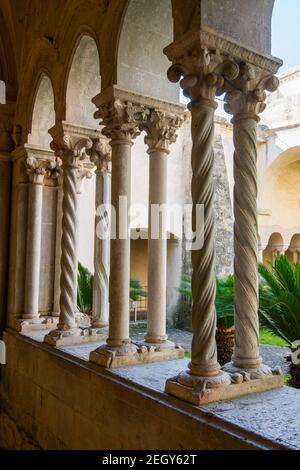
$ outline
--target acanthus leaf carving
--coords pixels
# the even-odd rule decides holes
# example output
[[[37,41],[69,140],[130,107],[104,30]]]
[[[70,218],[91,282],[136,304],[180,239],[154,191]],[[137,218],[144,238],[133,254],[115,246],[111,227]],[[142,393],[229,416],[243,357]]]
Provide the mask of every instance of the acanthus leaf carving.
[[[100,119],[102,120],[101,124],[105,126],[102,132],[105,136],[111,139],[122,139],[131,140],[140,135],[140,127],[147,117],[148,111],[144,106],[125,101],[121,101],[120,99],[113,99],[110,103],[103,105],[96,111],[94,115],[96,119]]]
[[[142,128],[146,133],[145,139],[145,144],[148,145],[150,151],[151,150],[156,149],[168,151],[169,144],[176,142],[177,136],[177,131],[183,123],[183,119],[180,117],[170,113],[156,110],[149,111],[148,119],[143,123]]]
[[[106,139],[102,138],[98,138],[93,140],[93,145],[88,152],[91,162],[94,163],[97,168],[97,171],[100,171],[102,173],[107,173],[111,171],[110,166],[112,156],[112,152],[111,147]]]
[[[59,134],[54,136],[50,144],[50,148],[54,151],[57,157],[61,158],[63,164],[63,168],[66,165],[71,165],[78,166],[80,160],[84,160],[87,155],[87,151],[92,148],[93,142],[89,137],[79,138],[70,134],[64,133]]]

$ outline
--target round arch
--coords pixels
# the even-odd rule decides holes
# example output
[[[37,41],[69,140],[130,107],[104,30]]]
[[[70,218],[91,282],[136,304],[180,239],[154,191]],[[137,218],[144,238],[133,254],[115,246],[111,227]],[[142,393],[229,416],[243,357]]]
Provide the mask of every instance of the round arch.
[[[288,249],[287,248],[286,254],[289,260],[294,263],[300,261],[300,233],[297,233],[292,236]]]
[[[271,214],[268,218],[268,225],[273,226],[279,226],[285,229],[290,229],[295,226],[295,221],[300,221],[300,195],[299,191],[300,185],[300,146],[296,146],[288,149],[280,154],[273,163],[269,166],[261,183],[259,194],[259,205],[268,209]]]
[[[282,234],[278,232],[275,232],[270,235],[267,246],[266,247],[263,252],[263,262],[266,266],[271,267],[274,263],[276,256],[284,253],[284,240]]]

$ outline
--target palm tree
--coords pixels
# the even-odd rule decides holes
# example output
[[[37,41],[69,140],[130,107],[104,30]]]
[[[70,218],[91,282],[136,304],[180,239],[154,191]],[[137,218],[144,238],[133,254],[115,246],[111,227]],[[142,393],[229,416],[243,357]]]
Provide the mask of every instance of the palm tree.
[[[217,325],[216,338],[218,354],[218,360],[221,366],[230,361],[233,353],[234,341],[234,275],[229,275],[225,278],[217,277],[216,282],[216,298],[215,302],[217,317]]]
[[[77,291],[77,306],[79,311],[86,314],[91,315],[92,311],[93,299],[93,287],[94,277],[92,273],[85,267],[79,262],[78,264]],[[147,297],[147,293],[143,290],[138,279],[130,279],[130,301],[138,301],[142,297]]]
[[[93,281],[94,277],[92,273],[85,267],[79,262],[78,264],[77,287],[77,306],[80,312],[86,314],[91,315],[92,310],[93,298]]]
[[[274,265],[271,271],[261,263],[259,266],[259,273],[262,279],[260,286],[260,301],[259,312],[261,325],[287,342],[293,351],[295,348],[293,342],[300,339],[300,263],[292,264],[285,255],[281,255],[276,258]],[[295,364],[291,364],[290,369],[291,376],[290,385],[300,388],[300,366]]]
[[[230,275],[225,278],[217,277],[216,282],[216,298],[215,302],[217,318],[217,324],[216,339],[218,351],[218,359],[221,365],[223,365],[231,360],[231,357],[233,353],[234,337],[234,276]],[[184,274],[181,281],[181,286],[177,289],[183,296],[192,299],[191,276]]]
[[[140,284],[140,281],[137,279],[132,278],[131,280],[130,278],[130,300],[132,301],[136,301],[140,300],[140,297],[147,297],[147,293],[143,290]]]

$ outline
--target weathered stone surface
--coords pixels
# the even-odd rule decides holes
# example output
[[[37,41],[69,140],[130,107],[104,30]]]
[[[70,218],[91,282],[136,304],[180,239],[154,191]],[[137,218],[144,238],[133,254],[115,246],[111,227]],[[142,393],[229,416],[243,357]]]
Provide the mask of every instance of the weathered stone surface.
[[[187,365],[187,359],[132,366],[108,371],[71,356],[66,351],[72,347],[64,347],[63,352],[43,345],[36,346],[35,341],[8,333],[5,337],[8,348],[8,363],[2,371],[4,375],[0,389],[1,397],[10,408],[10,413],[22,428],[36,440],[43,449],[153,449],[257,449],[300,448],[299,419],[299,391],[289,387],[200,407],[196,407],[163,394],[165,380],[170,376],[175,375]],[[78,348],[88,348],[87,344]]]
[[[21,430],[12,418],[4,411],[0,409],[0,449],[13,450],[41,450],[37,443],[34,442],[31,437]]]

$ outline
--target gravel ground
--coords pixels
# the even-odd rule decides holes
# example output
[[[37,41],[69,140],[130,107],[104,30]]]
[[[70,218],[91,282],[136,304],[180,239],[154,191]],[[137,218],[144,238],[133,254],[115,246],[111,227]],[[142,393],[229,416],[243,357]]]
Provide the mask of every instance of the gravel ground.
[[[284,373],[288,373],[289,365],[285,359],[285,356],[290,353],[289,348],[275,346],[269,345],[261,345],[260,348],[261,355],[265,364],[271,367],[280,366]],[[174,328],[167,328],[167,333],[171,341],[181,344],[185,351],[190,352],[191,348],[191,343],[192,335],[190,332],[176,329]],[[146,330],[146,324],[144,323],[137,324],[131,325],[130,329],[131,333],[131,338],[137,340],[142,341],[144,337]]]

